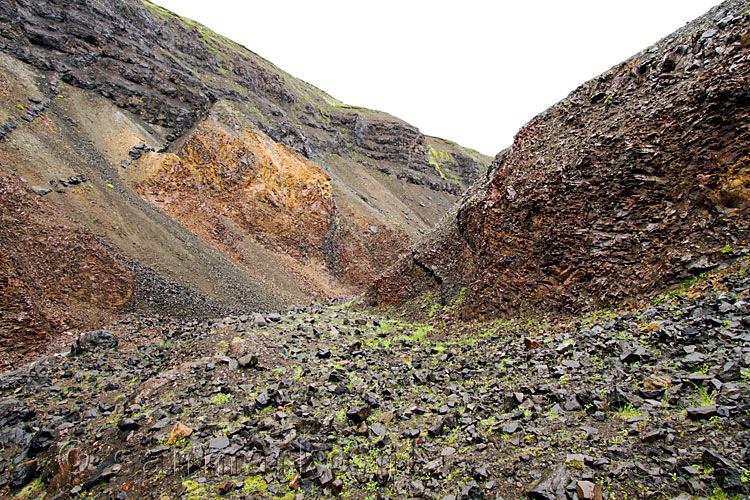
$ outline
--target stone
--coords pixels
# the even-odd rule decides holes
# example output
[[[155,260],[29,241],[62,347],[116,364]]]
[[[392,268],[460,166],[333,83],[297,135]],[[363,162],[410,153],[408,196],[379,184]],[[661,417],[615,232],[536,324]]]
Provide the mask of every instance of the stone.
[[[717,482],[722,489],[729,492],[738,491],[742,489],[744,485],[742,479],[742,473],[734,467],[718,468],[714,472],[714,476]]]
[[[100,348],[103,349],[116,349],[118,345],[118,340],[111,330],[94,330],[85,333],[77,339],[71,349],[71,353],[74,355]]]
[[[259,360],[257,355],[253,353],[244,355],[237,360],[238,364],[241,368],[251,368],[257,366]]]
[[[447,457],[451,456],[457,452],[456,448],[449,446],[444,448],[441,452],[441,456],[446,457]]]
[[[135,421],[134,419],[130,418],[123,418],[118,421],[117,426],[121,431],[132,431],[140,429],[140,424]]]
[[[267,326],[267,323],[264,317],[259,313],[254,313],[252,323],[254,327],[263,327]]]
[[[530,350],[538,348],[542,346],[542,344],[540,341],[526,337],[524,337],[523,342],[524,340],[524,345],[526,350]]]
[[[321,486],[325,487],[332,483],[334,478],[331,468],[327,466],[319,465],[316,468],[318,475],[318,480]]]
[[[209,442],[209,448],[216,450],[222,450],[228,447],[230,444],[229,438],[226,436],[217,436],[219,437],[212,438]]]
[[[374,437],[383,437],[386,433],[386,428],[383,424],[379,423],[376,423],[371,426],[370,426],[369,430]]]
[[[630,396],[626,392],[622,390],[616,385],[614,385],[607,394],[607,401],[610,407],[616,409],[621,409],[627,405],[632,404]]]
[[[727,382],[740,380],[741,376],[741,372],[739,364],[730,360],[729,362],[725,363],[718,377],[722,382]]]
[[[32,189],[38,196],[43,196],[53,191],[49,188],[42,186],[34,185],[33,187],[32,185]]]
[[[592,482],[588,481],[577,481],[576,486],[576,492],[579,500],[602,500],[602,490],[600,486]]]
[[[296,473],[295,473],[288,483],[289,488],[295,490],[299,490],[299,489],[301,485],[301,478],[300,474]]]
[[[360,405],[354,407],[346,412],[347,418],[356,424],[358,424],[366,420],[369,416],[371,412],[371,409],[369,405]]]
[[[698,351],[691,353],[681,359],[682,364],[689,368],[693,368],[697,367],[702,364],[706,361],[706,356]]]
[[[53,431],[45,428],[42,428],[33,435],[29,443],[27,450],[27,456],[32,457],[48,449],[54,443],[55,439]]]
[[[708,419],[714,416],[718,415],[716,405],[706,405],[708,406],[691,407],[687,408],[687,417],[692,420],[701,420]]]
[[[511,422],[501,426],[502,433],[503,432],[507,434],[512,434],[516,432],[519,428],[520,426],[518,422]]]
[[[18,126],[16,122],[11,118],[6,118],[0,125],[0,140],[7,135]]]
[[[168,439],[167,444],[172,445],[177,442],[188,437],[192,434],[193,430],[189,427],[180,421],[178,421],[174,426],[171,431]]]
[[[339,496],[341,494],[344,485],[342,480],[338,479],[335,479],[331,484],[331,494],[335,496]]]
[[[270,397],[267,391],[266,390],[262,390],[255,399],[255,403],[260,407],[265,407],[269,405],[270,403]]]
[[[83,484],[83,489],[90,490],[98,483],[103,480],[107,480],[120,472],[119,463],[119,450],[112,450],[105,459],[100,462],[94,471]]]
[[[569,477],[565,465],[562,464],[557,466],[532,485],[531,489],[527,492],[527,496],[533,500],[563,500],[567,498],[565,489],[569,481]]]
[[[35,460],[32,460],[23,462],[15,466],[10,475],[9,485],[14,489],[18,489],[22,488],[31,482],[37,474],[37,464]]]
[[[571,467],[579,469],[583,467],[586,457],[582,454],[572,453],[566,454],[565,464]]]
[[[667,388],[671,386],[672,382],[671,378],[669,376],[660,374],[652,374],[647,377],[642,381],[642,385],[644,389],[649,390],[657,390]]]

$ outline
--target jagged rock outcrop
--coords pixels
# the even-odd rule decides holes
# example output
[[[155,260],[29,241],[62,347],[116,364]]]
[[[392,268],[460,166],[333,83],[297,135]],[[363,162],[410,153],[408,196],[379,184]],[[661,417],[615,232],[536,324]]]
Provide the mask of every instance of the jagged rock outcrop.
[[[214,232],[214,237],[230,245],[235,238],[230,228],[226,228],[220,219],[225,215],[241,228],[279,252],[303,260],[308,253],[320,251],[326,233],[332,222],[335,208],[329,176],[316,165],[285,146],[271,140],[264,134],[248,129],[232,135],[217,123],[203,122],[195,129],[176,153],[148,153],[132,174],[138,191],[191,228],[196,224],[204,224],[206,232]],[[194,229],[197,234],[205,232]]]
[[[368,295],[373,304],[402,303],[436,288],[447,303],[465,287],[457,311],[467,317],[488,317],[535,312],[574,312],[613,304],[689,278],[738,255],[749,239],[750,179],[750,14],[744,1],[729,1],[635,56],[576,89],[568,97],[527,123],[517,134],[512,147],[496,156],[486,181],[473,189],[431,235],[373,285]]]

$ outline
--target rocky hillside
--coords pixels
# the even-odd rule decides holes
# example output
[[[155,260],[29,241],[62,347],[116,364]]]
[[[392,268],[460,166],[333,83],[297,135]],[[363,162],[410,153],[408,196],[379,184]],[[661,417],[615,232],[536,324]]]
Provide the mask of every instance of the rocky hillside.
[[[741,254],[750,236],[750,18],[747,1],[728,1],[671,35],[571,92],[569,96],[529,122],[518,132],[511,147],[496,156],[486,181],[475,187],[426,239],[374,284],[369,295],[373,304],[401,304],[436,291],[445,303],[460,302],[455,310],[468,318],[592,310],[674,284],[711,269]]]
[[[424,136],[416,128],[386,113],[344,105],[320,90],[289,75],[257,55],[190,20],[183,19],[155,5],[135,0],[56,2],[18,1],[0,3],[0,174],[17,176],[26,187],[37,186],[41,203],[89,231],[135,274],[134,290],[128,307],[170,314],[220,314],[247,304],[263,311],[359,291],[440,219],[466,186],[484,172],[491,159],[442,139]],[[0,203],[2,211],[14,209],[5,198]],[[13,269],[1,269],[9,280]],[[20,262],[24,254],[7,257]]]
[[[501,321],[436,327],[318,305],[266,316],[241,313],[205,322],[133,317],[113,324],[110,330],[88,332],[76,343],[73,356],[50,356],[0,376],[0,497],[17,500],[77,498],[118,499],[268,499],[369,498],[591,500],[606,498],[741,499],[750,494],[750,348],[747,261],[743,266],[695,283],[693,287],[634,309],[576,317],[575,321],[555,324],[521,321]]]
[[[2,175],[0,179],[0,196],[3,200],[0,215],[0,330],[0,369],[46,344],[50,333],[76,328],[91,328],[110,320],[131,298],[135,281],[133,274],[116,261],[111,251],[100,244],[89,231],[68,219],[52,206],[41,202],[37,192],[48,188],[37,186],[30,188],[15,175]]]

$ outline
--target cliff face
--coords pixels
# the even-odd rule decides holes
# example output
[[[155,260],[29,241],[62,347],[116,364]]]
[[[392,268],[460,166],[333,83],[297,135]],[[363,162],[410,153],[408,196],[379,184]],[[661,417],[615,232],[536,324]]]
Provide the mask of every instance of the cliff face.
[[[576,89],[568,97],[527,123],[517,134],[512,147],[496,156],[486,181],[475,187],[426,239],[374,284],[369,293],[372,304],[401,303],[436,289],[447,303],[465,286],[458,310],[467,318],[561,311],[570,313],[609,305],[689,278],[741,253],[749,235],[750,181],[750,16],[745,2],[729,1],[639,54]]]

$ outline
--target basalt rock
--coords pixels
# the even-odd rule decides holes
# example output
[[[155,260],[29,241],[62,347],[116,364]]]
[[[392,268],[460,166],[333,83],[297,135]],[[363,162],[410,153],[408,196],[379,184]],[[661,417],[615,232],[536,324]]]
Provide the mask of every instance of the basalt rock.
[[[398,304],[432,290],[438,291],[444,303],[451,303],[464,288],[465,295],[455,309],[465,317],[489,317],[553,311],[568,313],[600,308],[683,281],[738,256],[749,235],[750,183],[750,85],[750,54],[745,40],[750,23],[742,1],[728,1],[651,47],[574,90],[570,95],[530,121],[517,134],[511,147],[497,155],[484,182],[475,186],[433,232],[371,287],[369,294],[371,304]]]

